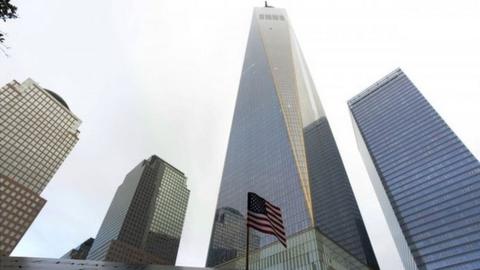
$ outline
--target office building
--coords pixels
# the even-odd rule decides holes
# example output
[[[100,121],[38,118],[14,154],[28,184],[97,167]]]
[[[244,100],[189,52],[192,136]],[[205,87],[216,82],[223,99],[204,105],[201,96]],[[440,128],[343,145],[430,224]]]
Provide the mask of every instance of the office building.
[[[86,259],[89,252],[93,244],[94,240],[93,238],[89,238],[77,247],[73,249],[72,249],[61,257],[61,259],[67,259],[84,260]]]
[[[2,132],[0,136],[0,174],[10,178],[28,188],[37,194],[41,193],[77,142],[79,133],[78,128],[81,122],[70,110],[65,101],[58,95],[51,91],[41,87],[30,78],[21,84],[13,81],[0,89],[0,123]]]
[[[290,236],[314,227],[322,234],[357,259],[361,263],[376,267],[376,260],[329,124],[315,89],[306,64],[284,9],[266,8],[254,8],[253,15],[228,145],[206,266],[214,266],[222,264],[245,255],[245,216],[247,204],[247,192],[254,192],[282,209],[286,233]],[[260,240],[252,243],[251,250],[260,250],[275,242],[277,238],[251,230],[253,234]],[[223,226],[221,217],[226,209],[230,209],[229,213],[237,213],[239,226]],[[312,258],[311,263],[320,267]]]
[[[224,207],[216,210],[213,226],[214,226],[212,230],[216,233],[211,236],[210,245],[214,247],[220,247],[222,249],[210,251],[213,252],[221,252],[222,255],[233,258],[238,254],[238,247],[244,246],[247,233],[247,229],[245,225],[245,218],[238,210],[228,207]],[[254,234],[250,236],[250,246],[254,249],[258,249],[260,246],[260,237]],[[231,232],[237,232],[237,237],[227,237]]]
[[[43,207],[46,201],[41,197],[27,188],[13,180],[7,177],[0,175],[0,256],[5,256],[10,254]]]
[[[40,195],[78,140],[80,120],[72,113],[64,100],[57,94],[40,86],[30,78],[20,84],[15,80],[0,88],[0,173],[2,193],[0,207],[2,218],[0,222],[0,240],[0,254],[5,255],[10,254],[44,205],[45,201]]]
[[[480,163],[465,146],[404,73],[397,69],[349,101],[357,143],[388,224],[405,269],[480,269]]]
[[[186,185],[186,178],[183,173],[155,155],[146,160],[142,161],[129,173],[118,189],[109,208],[89,253],[87,259],[91,260],[110,261],[129,263],[156,264],[166,264],[171,265],[175,264],[179,244],[189,196],[189,191]]]

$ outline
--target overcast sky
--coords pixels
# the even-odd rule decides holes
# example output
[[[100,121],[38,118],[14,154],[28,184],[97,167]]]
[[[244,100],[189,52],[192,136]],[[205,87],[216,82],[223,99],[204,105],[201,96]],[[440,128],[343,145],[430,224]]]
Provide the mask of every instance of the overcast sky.
[[[243,0],[174,1],[106,0],[75,1],[53,0],[17,0],[19,19],[0,24],[1,29],[8,32],[9,58],[0,56],[0,84],[4,85],[14,79],[22,81],[29,77],[62,96],[76,115],[82,120],[80,140],[42,194],[48,202],[13,253],[14,256],[59,257],[89,237],[95,237],[116,189],[130,170],[143,159],[156,154],[186,173],[191,193],[177,263],[181,265],[204,266],[243,59],[253,7],[263,5],[263,1]],[[392,244],[367,174],[357,149],[347,108],[346,101],[397,67],[401,67],[476,157],[480,157],[479,101],[480,97],[480,1],[428,1],[408,0],[399,1],[373,0],[332,1],[276,0],[269,4],[286,8],[333,130],[378,259],[383,269],[397,269],[398,262],[391,250]]]

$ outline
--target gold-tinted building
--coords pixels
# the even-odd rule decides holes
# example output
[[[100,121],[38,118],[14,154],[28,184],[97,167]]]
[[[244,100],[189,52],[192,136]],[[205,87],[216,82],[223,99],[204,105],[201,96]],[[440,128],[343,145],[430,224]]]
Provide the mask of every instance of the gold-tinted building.
[[[22,84],[14,80],[0,89],[0,177],[1,181],[0,204],[1,215],[0,230],[0,254],[9,255],[35,218],[45,203],[44,199],[39,196],[77,142],[79,133],[78,128],[81,122],[70,110],[67,104],[59,95],[42,87],[31,79],[27,79]]]
[[[281,208],[286,235],[290,237],[308,229],[315,229],[362,263],[377,269],[377,262],[332,131],[286,11],[280,8],[263,7],[254,9],[250,29],[231,128],[207,259],[206,266],[214,267],[245,256],[245,221],[240,218],[247,213],[247,192],[254,192]],[[273,268],[256,268],[261,269],[325,269],[325,258],[317,260],[310,256],[305,264],[317,268],[289,268],[289,257],[283,257],[285,261],[274,264]],[[252,230],[251,234],[257,236],[260,242],[249,248],[263,250],[277,241],[276,237]],[[231,220],[240,223],[233,226]]]

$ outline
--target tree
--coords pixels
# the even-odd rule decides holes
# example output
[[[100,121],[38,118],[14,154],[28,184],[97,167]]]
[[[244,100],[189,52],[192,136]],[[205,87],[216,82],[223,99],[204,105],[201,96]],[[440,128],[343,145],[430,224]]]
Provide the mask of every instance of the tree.
[[[17,11],[17,7],[11,4],[9,0],[0,0],[0,19],[6,22],[7,19],[13,19],[17,18],[16,11]],[[4,48],[8,48],[3,44],[5,40],[5,33],[0,30],[0,50],[5,54],[6,54]]]

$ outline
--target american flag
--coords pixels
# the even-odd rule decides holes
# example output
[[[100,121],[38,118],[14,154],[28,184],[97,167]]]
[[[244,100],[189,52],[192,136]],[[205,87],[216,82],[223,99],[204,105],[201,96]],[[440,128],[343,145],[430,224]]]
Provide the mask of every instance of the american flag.
[[[248,206],[247,223],[247,227],[251,227],[261,232],[268,234],[275,235],[285,248],[287,246],[287,242],[280,208],[270,203],[261,197],[254,193],[250,192],[248,194]]]

